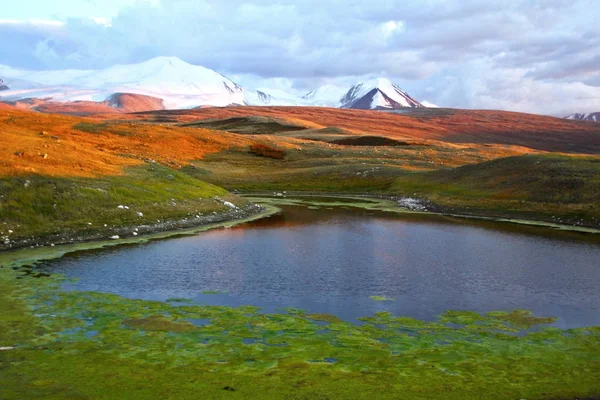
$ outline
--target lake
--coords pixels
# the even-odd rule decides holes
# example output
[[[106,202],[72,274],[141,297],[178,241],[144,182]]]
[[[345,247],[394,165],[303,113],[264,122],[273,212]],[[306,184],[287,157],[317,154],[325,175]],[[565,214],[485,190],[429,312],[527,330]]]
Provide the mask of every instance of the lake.
[[[503,223],[469,222],[439,217],[411,217],[388,213],[346,208],[310,208],[302,206],[282,206],[282,214],[233,228],[213,230],[194,236],[175,238],[136,245],[76,253],[46,264],[42,267],[78,280],[65,286],[69,289],[109,292],[132,298],[163,300],[174,298],[188,298],[199,304],[239,306],[252,305],[262,307],[265,312],[276,312],[285,307],[301,308],[313,313],[329,313],[349,321],[381,311],[430,320],[447,310],[471,310],[481,312],[520,309],[532,310],[536,315],[559,317],[556,327],[565,328],[600,325],[600,242],[590,235],[556,232],[543,228],[534,228]],[[375,301],[372,296],[386,297],[389,301]]]

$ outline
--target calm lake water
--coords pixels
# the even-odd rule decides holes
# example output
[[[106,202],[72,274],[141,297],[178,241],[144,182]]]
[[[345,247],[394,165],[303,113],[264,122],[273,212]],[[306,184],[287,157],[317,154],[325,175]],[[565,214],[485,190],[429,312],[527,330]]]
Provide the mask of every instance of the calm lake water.
[[[419,219],[355,209],[313,209],[297,206],[284,206],[281,215],[229,229],[215,230],[191,237],[176,238],[138,245],[76,254],[48,264],[46,268],[79,280],[67,287],[74,289],[116,293],[125,297],[164,300],[177,297],[189,298],[200,304],[239,305],[255,305],[273,313],[284,307],[302,308],[310,312],[330,313],[349,321],[381,311],[431,320],[448,309],[472,310],[482,312],[522,308],[532,310],[538,315],[561,317],[556,325],[561,328],[600,325],[600,242],[585,235],[560,233],[508,224],[468,223],[439,218]],[[396,301],[376,302],[369,296],[386,296]],[[225,293],[205,295],[205,291],[220,291]]]

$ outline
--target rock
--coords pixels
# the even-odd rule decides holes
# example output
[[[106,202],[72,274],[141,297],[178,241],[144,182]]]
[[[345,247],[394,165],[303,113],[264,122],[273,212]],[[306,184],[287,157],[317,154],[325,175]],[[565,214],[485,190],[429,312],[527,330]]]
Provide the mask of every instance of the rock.
[[[138,211],[137,213],[136,213],[138,217],[142,217],[145,215],[143,213]]]
[[[51,247],[55,247],[55,244],[50,244]]]
[[[90,222],[89,222],[86,224],[90,226],[93,224]]]
[[[398,205],[407,209],[415,211],[426,211],[426,207],[425,207],[420,199],[407,197],[403,197],[398,200]]]
[[[117,208],[120,209],[124,209],[126,208],[122,205],[118,205]]]
[[[135,232],[134,230],[133,235],[134,236],[138,236],[138,232]]]
[[[31,181],[27,180],[26,180],[24,184],[24,188],[25,186],[26,188],[30,186],[31,186]]]
[[[48,154],[44,153],[45,154],[41,154],[41,156],[43,159],[47,159],[48,158]]]
[[[16,152],[13,154],[20,157],[24,156],[25,152],[21,151],[20,152]]]
[[[235,209],[237,209],[237,205],[236,207],[233,203],[226,201],[224,201],[223,204],[228,207]]]
[[[129,210],[129,207],[128,206],[124,206],[125,209],[128,210]]]
[[[111,236],[110,239],[115,240],[121,239],[120,238],[120,236],[118,235],[113,235],[115,236]]]
[[[42,136],[49,134],[45,131],[43,131],[39,133],[41,134],[39,135],[43,135]]]
[[[12,230],[8,230],[9,235],[10,234],[14,233],[14,231]]]
[[[7,351],[16,349],[17,348],[13,346],[9,346],[7,347],[0,347],[0,351]]]

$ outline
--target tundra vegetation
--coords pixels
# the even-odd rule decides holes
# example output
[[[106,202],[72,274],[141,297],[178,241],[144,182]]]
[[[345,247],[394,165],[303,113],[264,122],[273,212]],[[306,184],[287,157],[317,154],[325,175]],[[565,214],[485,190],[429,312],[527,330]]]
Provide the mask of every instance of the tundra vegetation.
[[[421,110],[400,114],[367,111],[277,107],[267,108],[238,107],[79,117],[36,113],[0,104],[0,245],[5,251],[0,254],[0,397],[5,399],[42,398],[317,398],[497,399],[502,398],[552,399],[596,397],[600,394],[600,331],[598,327],[563,330],[552,328],[553,316],[535,316],[523,309],[480,314],[466,311],[448,311],[433,322],[381,313],[365,317],[358,326],[332,316],[291,309],[268,315],[253,307],[198,306],[182,298],[159,302],[125,299],[114,295],[61,290],[64,278],[37,270],[38,263],[80,249],[104,246],[106,242],[57,246],[61,243],[116,237],[132,244],[153,231],[245,218],[265,211],[232,191],[257,194],[290,192],[345,195],[338,203],[392,210],[398,205],[425,204],[427,212],[540,221],[550,224],[597,229],[600,225],[600,124],[493,111]],[[16,246],[57,245],[15,251]],[[394,301],[378,294],[372,301]]]

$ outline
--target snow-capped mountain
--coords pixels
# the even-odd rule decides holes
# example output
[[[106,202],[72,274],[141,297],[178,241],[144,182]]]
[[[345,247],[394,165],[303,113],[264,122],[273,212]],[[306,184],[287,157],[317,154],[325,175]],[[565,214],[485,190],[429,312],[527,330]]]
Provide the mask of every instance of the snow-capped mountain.
[[[426,108],[440,108],[439,106],[426,100],[425,101],[421,101],[421,104]]]
[[[398,86],[387,79],[380,78],[370,81],[358,83],[351,88],[341,100],[341,108],[364,109],[391,109],[414,108],[420,108],[424,107],[421,103],[414,99]]]
[[[348,91],[348,89],[344,88],[334,85],[324,85],[315,90],[312,91],[302,97],[303,102],[314,106],[337,107],[341,107],[341,100]]]
[[[0,101],[14,101],[26,99],[42,99],[47,103],[78,102],[91,102],[112,105],[114,101],[113,95],[117,94],[136,110],[146,106],[157,109],[191,108],[201,106],[256,105],[263,106],[316,106],[373,109],[413,108],[426,106],[433,107],[432,103],[423,104],[412,98],[397,85],[386,79],[379,79],[358,83],[349,89],[334,85],[325,85],[302,96],[296,95],[276,88],[260,88],[248,90],[215,71],[204,67],[187,63],[176,57],[157,57],[138,64],[117,65],[99,70],[67,70],[27,71],[0,65]],[[128,106],[122,110],[130,110]],[[91,107],[91,103],[84,106]]]
[[[575,113],[570,115],[566,117],[566,119],[579,120],[598,122],[600,122],[600,112],[596,112],[594,113]]]
[[[6,82],[9,89],[2,92],[2,99],[13,100],[27,97],[50,98],[54,101],[73,101],[78,100],[103,101],[114,93],[134,93],[163,99],[167,108],[186,108],[204,105],[223,106],[234,104],[244,104],[244,89],[221,74],[207,68],[189,64],[175,57],[158,57],[138,64],[118,65],[100,70],[25,71],[0,66],[0,75]]]
[[[298,97],[279,89],[267,88],[261,88],[254,90],[245,90],[245,104],[255,106],[262,106],[266,105],[277,106],[295,106],[302,105],[300,100]]]

